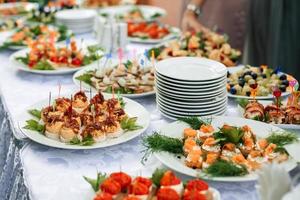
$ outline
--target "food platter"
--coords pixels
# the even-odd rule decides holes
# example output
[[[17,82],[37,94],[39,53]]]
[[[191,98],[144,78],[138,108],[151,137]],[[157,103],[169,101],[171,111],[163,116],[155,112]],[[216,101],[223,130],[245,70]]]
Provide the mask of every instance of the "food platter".
[[[201,177],[207,179],[216,181],[235,182],[252,181],[257,179],[257,175],[255,172],[251,172],[250,174],[242,176],[216,177],[205,175],[201,170],[197,170],[190,168],[185,165],[183,160],[175,155],[167,152],[155,152],[154,155],[164,164],[174,170],[187,175],[195,177]],[[270,133],[270,131],[283,131],[283,130],[275,126],[251,120],[241,118],[231,117],[222,117],[212,117],[212,123],[213,127],[217,128],[223,126],[224,123],[229,123],[234,126],[239,126],[247,125],[251,128],[258,138],[263,138],[267,137]],[[163,135],[168,136],[174,138],[181,138],[183,133],[182,132],[185,128],[189,127],[186,123],[180,122],[173,122],[163,127],[158,131]],[[297,154],[297,150],[299,153],[300,147],[299,141],[298,143],[290,144],[287,149],[289,154],[292,156]],[[296,161],[290,158],[282,164],[285,169],[289,171],[296,167]]]
[[[141,128],[137,130],[124,132],[123,134],[117,137],[108,138],[104,141],[97,142],[91,145],[81,145],[71,144],[52,139],[42,134],[35,131],[24,128],[26,125],[26,121],[33,117],[28,113],[28,110],[36,109],[40,110],[49,104],[48,99],[43,100],[38,102],[24,110],[18,118],[19,127],[22,133],[26,135],[30,139],[36,142],[47,146],[64,149],[91,149],[102,148],[123,143],[128,141],[138,136],[146,130],[149,125],[150,119],[150,115],[143,106],[136,102],[130,99],[124,98],[125,107],[124,109],[126,113],[127,113],[129,117],[136,117],[137,121],[136,122]],[[104,98],[107,99],[114,97],[108,94],[103,94]],[[63,95],[66,96],[72,96],[70,95]]]

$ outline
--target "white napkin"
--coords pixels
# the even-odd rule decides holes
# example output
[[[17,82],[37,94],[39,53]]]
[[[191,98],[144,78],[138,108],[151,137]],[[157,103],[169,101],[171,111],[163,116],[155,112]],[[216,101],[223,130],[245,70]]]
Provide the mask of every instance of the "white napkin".
[[[281,200],[284,195],[288,192],[290,191],[291,185],[291,180],[289,175],[281,164],[270,164],[266,165],[259,171],[258,176],[258,184],[256,187],[258,191],[261,200]]]

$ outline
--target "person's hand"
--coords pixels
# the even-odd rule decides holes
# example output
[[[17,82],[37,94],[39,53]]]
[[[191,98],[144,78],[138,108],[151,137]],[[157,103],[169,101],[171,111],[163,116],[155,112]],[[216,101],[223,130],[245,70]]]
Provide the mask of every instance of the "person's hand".
[[[206,32],[209,30],[199,22],[196,15],[192,11],[188,10],[187,9],[184,14],[181,26],[183,31],[188,31],[192,30],[197,32],[202,31]]]

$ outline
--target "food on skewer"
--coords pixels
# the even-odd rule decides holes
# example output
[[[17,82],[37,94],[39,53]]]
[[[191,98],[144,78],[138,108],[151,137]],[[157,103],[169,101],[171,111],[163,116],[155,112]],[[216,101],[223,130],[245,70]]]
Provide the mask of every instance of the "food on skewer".
[[[145,39],[161,39],[165,37],[170,34],[170,32],[169,27],[163,25],[159,25],[157,22],[153,22],[147,23],[146,22],[136,23],[131,22],[129,23],[128,24],[128,36],[131,37]]]
[[[96,193],[94,200],[104,200],[108,199],[121,200],[186,200],[194,199],[196,197],[205,200],[214,200],[215,196],[214,191],[205,181],[198,179],[191,180],[187,181],[186,185],[184,186],[181,180],[171,171],[161,170],[158,169],[153,173],[152,178],[148,178],[140,176],[134,178],[123,172],[119,172],[113,173],[109,176],[105,174],[98,174],[98,178],[100,177],[101,179],[94,180],[90,178],[85,178],[92,186]],[[93,183],[98,183],[96,185]]]
[[[109,138],[115,138],[121,136],[127,131],[138,130],[136,129],[142,128],[136,124],[136,118],[129,118],[121,104],[121,100],[113,98],[109,99],[105,99],[101,93],[96,94],[90,101],[83,91],[78,91],[71,99],[63,97],[57,98],[52,105],[42,108],[41,111],[35,110],[34,112],[40,114],[34,115],[40,119],[40,121],[35,121],[36,125],[44,127],[38,130],[32,120],[28,120],[25,128],[41,132],[47,137],[52,139],[71,144],[79,144],[90,145],[96,142],[102,142]]]
[[[79,76],[75,79],[82,81],[103,92],[112,93],[112,87],[114,87],[114,92],[122,94],[138,94],[143,93],[150,92],[154,90],[154,67],[145,67],[138,65],[137,61],[129,61],[113,66],[101,66],[97,69],[89,71]]]

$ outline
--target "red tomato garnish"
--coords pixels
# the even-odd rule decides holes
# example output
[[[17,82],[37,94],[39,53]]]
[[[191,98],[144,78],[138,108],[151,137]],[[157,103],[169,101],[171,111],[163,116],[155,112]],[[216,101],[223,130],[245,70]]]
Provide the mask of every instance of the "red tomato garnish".
[[[33,66],[37,63],[34,61],[29,61],[29,63],[28,64],[30,68],[35,67]]]
[[[199,179],[195,179],[195,180],[188,181],[187,185],[186,186],[186,190],[190,190],[188,191],[194,190],[201,191],[208,190],[209,186],[205,181]]]
[[[149,194],[149,187],[148,189],[147,185],[144,184],[139,182],[136,182],[132,183],[129,187],[129,194],[138,195],[145,195]]]
[[[168,186],[177,185],[181,183],[181,180],[178,178],[176,176],[172,171],[166,171],[163,176],[161,180],[160,181],[160,185],[164,186]]]
[[[142,177],[136,177],[134,180],[134,182],[137,182],[142,183],[148,187],[149,189],[152,185],[152,181],[150,179]]]
[[[108,193],[103,192],[99,194],[95,197],[94,196],[94,200],[113,200],[113,199],[112,195]]]
[[[133,196],[129,196],[127,197],[126,197],[122,200],[139,200],[141,199]]]
[[[186,190],[184,193],[183,198],[183,200],[206,200],[206,196],[203,194],[201,194],[201,192],[196,190],[192,190],[190,191]]]
[[[55,56],[50,58],[51,61],[56,63],[59,62],[59,58]]]
[[[68,58],[66,57],[59,57],[59,60],[57,60],[61,63],[68,63]]]
[[[82,62],[81,60],[77,58],[73,58],[71,62],[71,64],[77,66],[81,66]]]
[[[125,173],[121,172],[115,172],[117,173],[113,173],[110,175],[110,179],[111,178],[116,181],[121,185],[122,191],[128,188],[131,183],[131,177]]]
[[[119,183],[111,178],[106,179],[102,184],[101,183],[100,189],[104,192],[114,195],[117,194],[121,192],[121,187],[120,183]]]
[[[178,193],[174,190],[170,188],[160,188],[157,193],[157,200],[180,200],[180,197]]]

